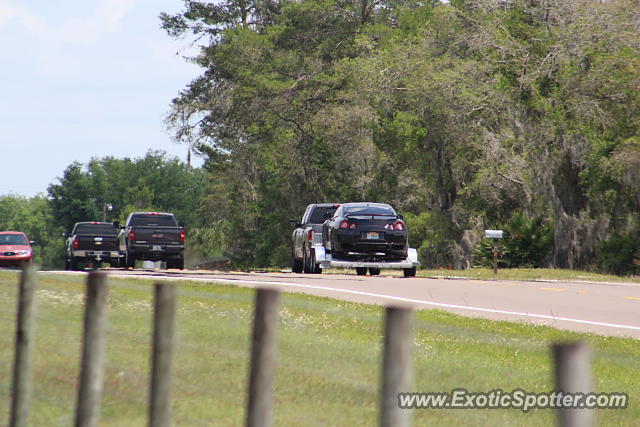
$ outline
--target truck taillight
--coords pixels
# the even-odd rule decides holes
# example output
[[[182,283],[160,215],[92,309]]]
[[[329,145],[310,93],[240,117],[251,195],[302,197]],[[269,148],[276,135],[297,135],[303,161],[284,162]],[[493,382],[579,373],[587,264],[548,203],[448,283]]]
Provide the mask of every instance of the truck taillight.
[[[185,237],[186,235],[185,230],[180,230],[180,242],[183,243],[185,242]]]
[[[312,241],[313,237],[313,230],[309,230],[308,232],[307,239],[310,243]]]
[[[134,231],[133,229],[129,231],[129,239],[130,241],[134,241],[136,240],[135,229]]]
[[[77,238],[74,239],[72,244],[74,249],[75,249],[79,248],[79,242]]]

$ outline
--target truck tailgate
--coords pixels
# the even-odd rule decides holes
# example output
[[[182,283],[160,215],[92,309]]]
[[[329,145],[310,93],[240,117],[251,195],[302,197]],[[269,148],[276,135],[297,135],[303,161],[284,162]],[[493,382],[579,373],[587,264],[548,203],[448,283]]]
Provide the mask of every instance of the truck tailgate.
[[[118,236],[103,236],[83,235],[79,235],[74,238],[78,243],[77,247],[72,248],[75,250],[104,251],[118,251]]]
[[[136,243],[144,243],[160,245],[173,244],[180,244],[180,229],[176,228],[154,227],[156,226],[148,227],[138,226],[134,227]]]

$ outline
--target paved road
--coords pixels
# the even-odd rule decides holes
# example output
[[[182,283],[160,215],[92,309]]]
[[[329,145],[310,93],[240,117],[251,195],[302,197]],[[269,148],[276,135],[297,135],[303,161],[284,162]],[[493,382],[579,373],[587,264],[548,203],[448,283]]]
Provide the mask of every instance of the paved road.
[[[467,316],[541,324],[572,330],[610,335],[640,338],[640,285],[630,284],[572,282],[531,282],[412,278],[381,276],[376,277],[339,274],[310,275],[287,273],[251,273],[171,272],[132,270],[114,270],[110,274],[114,276],[144,276],[161,277],[165,280],[196,280],[221,282],[243,286],[272,286],[291,292],[299,292],[365,303],[386,304],[405,304],[421,309],[439,309]]]

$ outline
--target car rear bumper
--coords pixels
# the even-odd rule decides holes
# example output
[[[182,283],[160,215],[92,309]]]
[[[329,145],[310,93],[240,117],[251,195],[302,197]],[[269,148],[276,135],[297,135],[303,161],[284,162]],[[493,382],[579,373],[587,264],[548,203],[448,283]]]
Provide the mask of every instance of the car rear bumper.
[[[347,231],[343,232],[336,232],[332,248],[334,252],[346,253],[350,252],[363,253],[378,253],[382,252],[390,256],[401,258],[406,258],[408,248],[406,234],[404,233],[357,231]],[[369,233],[378,234],[378,238],[368,238]]]
[[[17,255],[7,256],[0,254],[0,266],[20,266],[26,263],[30,263],[32,259],[32,255]]]

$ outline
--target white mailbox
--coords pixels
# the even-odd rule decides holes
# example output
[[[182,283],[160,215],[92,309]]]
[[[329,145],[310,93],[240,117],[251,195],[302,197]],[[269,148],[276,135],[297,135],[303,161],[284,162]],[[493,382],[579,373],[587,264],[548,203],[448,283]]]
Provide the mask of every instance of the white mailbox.
[[[503,237],[503,230],[485,230],[485,238],[498,239],[504,238]]]

